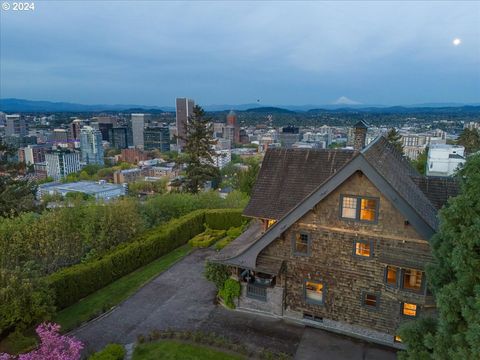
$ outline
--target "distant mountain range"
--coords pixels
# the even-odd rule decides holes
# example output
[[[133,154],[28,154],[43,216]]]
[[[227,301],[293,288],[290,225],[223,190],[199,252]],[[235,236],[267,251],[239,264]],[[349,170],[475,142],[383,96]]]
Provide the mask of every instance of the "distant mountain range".
[[[253,103],[249,104],[231,105],[226,104],[222,105],[207,105],[203,106],[206,111],[227,111],[231,110],[240,111],[262,113],[284,113],[307,112],[312,114],[325,111],[344,112],[373,112],[390,113],[439,112],[437,111],[461,112],[480,111],[480,103],[470,104],[448,103],[428,103],[412,105],[394,106],[355,104],[304,105],[269,106],[258,103]],[[176,108],[169,106],[151,106],[145,105],[123,104],[108,105],[106,104],[88,105],[64,102],[36,101],[12,98],[0,99],[0,111],[7,112],[78,112],[106,112],[113,111],[158,113],[167,112],[174,112]]]

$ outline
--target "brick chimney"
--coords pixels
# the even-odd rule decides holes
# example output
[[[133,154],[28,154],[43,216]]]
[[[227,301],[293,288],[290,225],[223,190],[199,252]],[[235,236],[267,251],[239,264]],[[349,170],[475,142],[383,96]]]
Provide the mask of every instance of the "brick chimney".
[[[366,136],[368,127],[366,123],[362,120],[360,121],[354,125],[354,151],[357,152],[361,151],[365,146],[366,144]]]

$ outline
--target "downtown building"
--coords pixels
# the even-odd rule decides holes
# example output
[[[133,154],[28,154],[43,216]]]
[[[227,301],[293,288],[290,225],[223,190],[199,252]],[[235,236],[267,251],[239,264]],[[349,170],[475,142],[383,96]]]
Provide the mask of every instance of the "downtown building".
[[[88,164],[93,164],[104,165],[104,152],[102,144],[102,135],[100,131],[89,126],[86,126],[81,129],[80,136],[80,146],[82,157],[82,161]]]
[[[160,127],[149,127],[144,130],[144,150],[151,150],[158,149],[162,152],[170,151],[170,134],[169,127],[165,125]]]
[[[10,115],[5,115],[6,126],[5,131],[5,136],[13,136],[24,137],[28,135],[28,130],[25,119],[23,116],[17,114],[14,114]]]
[[[185,145],[186,129],[189,119],[193,114],[194,107],[195,105],[194,100],[186,98],[176,98],[176,116],[177,138],[177,149],[180,153]]]
[[[66,177],[68,174],[77,172],[81,170],[80,157],[80,153],[68,150],[58,150],[45,154],[45,160],[47,176],[52,177],[56,182]]]
[[[133,142],[131,128],[125,126],[120,127],[114,127],[111,129],[109,131],[110,146],[116,149],[125,149],[129,147],[129,146],[133,146]]]
[[[137,114],[131,114],[131,126],[132,134],[133,146],[137,148],[142,149],[144,148],[144,133],[145,123],[147,119],[147,115],[145,114],[141,114],[135,113]]]
[[[34,145],[29,145],[26,147],[19,149],[19,162],[23,162],[27,165],[37,164],[45,162],[45,154],[52,148],[45,144],[36,144]]]

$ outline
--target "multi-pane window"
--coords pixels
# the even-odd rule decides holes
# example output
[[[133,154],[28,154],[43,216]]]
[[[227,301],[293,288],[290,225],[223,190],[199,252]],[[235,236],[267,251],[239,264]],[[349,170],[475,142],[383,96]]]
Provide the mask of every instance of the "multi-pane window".
[[[346,219],[350,219],[368,222],[376,222],[378,215],[378,199],[374,198],[363,197],[357,196],[349,196],[341,195],[341,217]]]
[[[357,198],[355,197],[351,197],[345,196],[343,197],[342,206],[342,217],[345,218],[352,219],[356,219],[357,217]]]
[[[419,270],[409,269],[408,269],[403,270],[402,288],[413,291],[420,291],[422,288],[422,284],[423,272]]]
[[[385,280],[387,285],[394,287],[397,287],[397,278],[399,270],[398,267],[388,265],[386,269],[386,276]]]
[[[299,232],[294,234],[293,245],[293,250],[294,254],[299,255],[308,255],[309,253],[310,241],[309,235],[307,233]]]
[[[408,303],[402,303],[402,314],[406,316],[408,316],[415,317],[417,314],[417,306],[416,304]]]
[[[377,294],[369,293],[364,293],[363,296],[363,305],[369,308],[377,308],[378,306],[378,296]]]
[[[371,241],[357,240],[354,243],[355,248],[354,249],[354,253],[356,256],[363,257],[371,257],[372,253],[372,245]]]
[[[369,221],[376,221],[377,201],[376,199],[369,199],[363,198],[361,199],[360,212],[360,220]]]
[[[306,280],[304,285],[305,293],[305,299],[307,303],[316,304],[323,304],[324,302],[324,292],[325,288],[323,283],[314,281]]]

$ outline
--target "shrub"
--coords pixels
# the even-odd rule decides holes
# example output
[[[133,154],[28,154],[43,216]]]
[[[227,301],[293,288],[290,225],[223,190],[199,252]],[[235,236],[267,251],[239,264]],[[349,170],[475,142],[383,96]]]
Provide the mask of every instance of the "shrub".
[[[215,230],[207,228],[207,230],[201,234],[198,235],[193,238],[189,241],[189,244],[194,247],[199,247],[203,248],[208,247],[212,245],[217,241],[223,237],[225,236],[226,231],[224,230]]]
[[[222,249],[232,241],[234,240],[241,235],[244,230],[244,225],[236,227],[232,227],[226,231],[227,236],[222,239],[215,244],[215,248],[216,250],[220,250]]]
[[[17,268],[14,270],[0,269],[0,336],[14,329],[20,331],[43,320],[49,319],[54,312],[54,303],[52,294],[43,278],[38,276],[37,272],[27,265],[22,268]]]
[[[236,227],[230,227],[232,228],[228,229],[226,233],[228,237],[234,239],[238,237],[242,234],[244,230],[244,225]]]
[[[228,266],[221,264],[211,262],[207,262],[205,268],[204,274],[206,279],[214,283],[218,291],[222,288],[225,282],[230,276]]]
[[[89,360],[123,360],[125,355],[125,350],[123,346],[118,344],[108,344],[104,349],[100,351],[95,353],[89,357]]]
[[[226,236],[215,244],[215,248],[216,250],[220,250],[222,249],[232,241],[233,239],[228,236]]]
[[[230,308],[235,308],[234,299],[240,297],[241,287],[239,282],[233,279],[227,279],[224,284],[222,289],[219,291],[219,295],[224,301],[226,305]]]
[[[221,210],[199,210],[151,230],[137,238],[137,240],[128,244],[124,244],[100,259],[75,265],[52,274],[47,277],[47,281],[55,294],[56,304],[58,308],[62,309],[70,305],[119,278],[145,265],[184,244],[193,237],[205,230],[205,224],[214,229],[224,229],[242,222],[241,210],[223,209]]]

